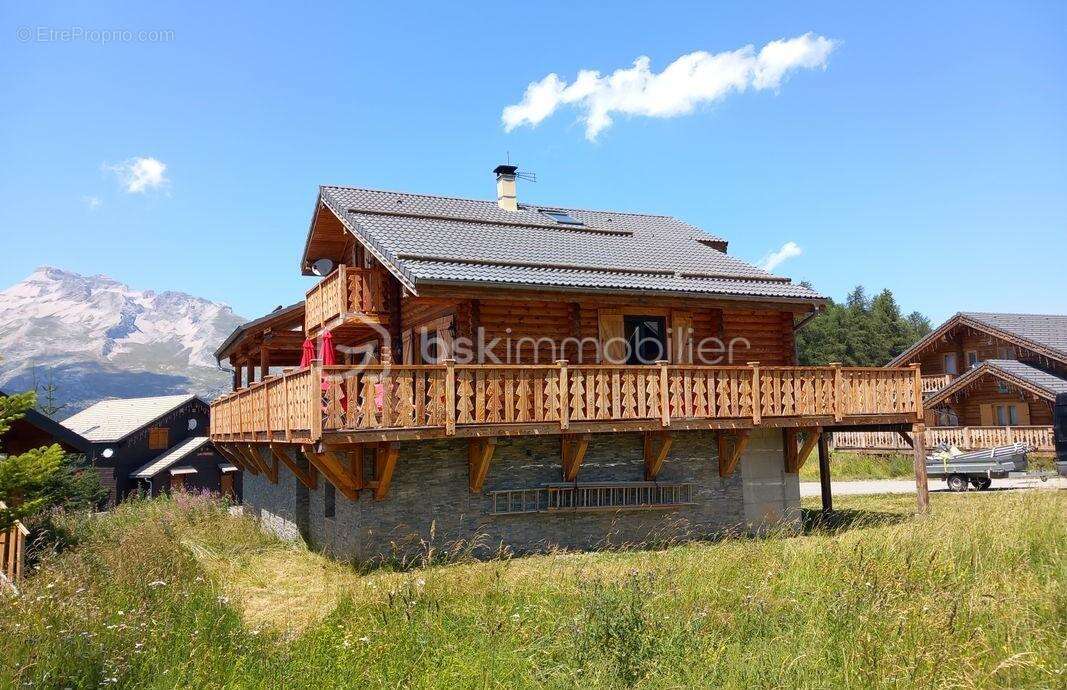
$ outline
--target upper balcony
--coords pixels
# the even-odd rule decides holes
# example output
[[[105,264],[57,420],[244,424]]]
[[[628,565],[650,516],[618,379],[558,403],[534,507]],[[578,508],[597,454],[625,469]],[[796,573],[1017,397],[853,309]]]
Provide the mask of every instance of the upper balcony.
[[[305,334],[312,339],[325,330],[333,330],[340,327],[387,323],[389,314],[390,294],[394,284],[385,268],[360,268],[350,267],[342,264],[306,293],[305,312]]]
[[[943,374],[939,375],[922,375],[922,393],[926,396],[932,395],[951,383],[956,376],[952,374]]]
[[[459,364],[448,361],[437,365],[313,366],[268,379],[213,401],[210,434],[215,442],[315,443],[332,439],[352,443],[465,436],[494,436],[700,429],[748,429],[756,427],[838,427],[918,423],[923,417],[919,368],[767,367],[751,366],[641,365],[572,365],[568,363],[520,365]]]

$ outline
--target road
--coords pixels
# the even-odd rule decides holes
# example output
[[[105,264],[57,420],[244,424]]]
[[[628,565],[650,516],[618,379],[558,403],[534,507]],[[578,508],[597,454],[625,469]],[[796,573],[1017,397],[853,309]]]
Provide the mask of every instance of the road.
[[[853,495],[898,494],[914,493],[916,489],[914,480],[891,479],[885,480],[832,481],[832,495]],[[1067,489],[1067,478],[1055,477],[1045,482],[1032,478],[993,479],[992,490],[1014,490],[1038,488],[1045,489]],[[800,492],[802,497],[817,497],[821,495],[819,482],[800,482]],[[945,481],[931,478],[929,485],[931,491],[947,491]]]

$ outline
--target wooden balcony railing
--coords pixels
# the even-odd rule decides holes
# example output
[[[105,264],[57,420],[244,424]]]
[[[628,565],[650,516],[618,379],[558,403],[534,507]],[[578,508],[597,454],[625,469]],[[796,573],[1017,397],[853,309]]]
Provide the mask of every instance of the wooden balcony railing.
[[[926,429],[925,442],[927,449],[943,444],[966,450],[982,449],[1022,442],[1041,452],[1054,452],[1054,443],[1052,426],[980,427],[931,427]],[[896,432],[835,432],[833,436],[833,446],[838,449],[888,451],[909,451],[910,447]]]
[[[330,327],[350,315],[379,316],[388,312],[388,293],[390,286],[388,273],[382,268],[357,268],[341,265],[306,293],[305,310],[305,332],[312,335],[320,329]]]
[[[941,375],[922,375],[922,392],[925,394],[931,394],[935,393],[951,383],[955,376],[951,374],[945,374]]]
[[[562,361],[552,365],[477,365],[327,366],[318,366],[273,377],[212,402],[211,435],[214,440],[315,442],[328,432],[435,430],[453,436],[457,429],[505,425],[539,425],[538,433],[545,433],[544,427],[593,429],[623,422],[646,422],[660,429],[707,420],[731,421],[743,426],[766,424],[772,418],[811,418],[823,423],[880,415],[896,415],[921,420],[922,411],[919,369],[815,367],[705,366],[659,364],[646,366],[570,365]]]

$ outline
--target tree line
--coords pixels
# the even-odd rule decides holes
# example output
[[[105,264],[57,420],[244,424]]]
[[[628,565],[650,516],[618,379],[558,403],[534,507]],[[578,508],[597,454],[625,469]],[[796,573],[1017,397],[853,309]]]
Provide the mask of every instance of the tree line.
[[[930,320],[916,310],[904,316],[890,289],[885,289],[871,299],[863,286],[857,286],[849,294],[843,304],[830,300],[825,311],[798,331],[796,340],[798,361],[801,365],[824,365],[836,362],[851,366],[883,366],[931,331]]]

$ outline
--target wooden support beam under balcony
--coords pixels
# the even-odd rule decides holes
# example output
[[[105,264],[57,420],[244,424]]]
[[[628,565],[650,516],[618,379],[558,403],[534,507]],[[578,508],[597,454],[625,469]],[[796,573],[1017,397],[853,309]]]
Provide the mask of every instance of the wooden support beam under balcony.
[[[718,457],[720,477],[726,478],[732,475],[749,442],[751,431],[746,429],[733,432],[720,431],[718,435]]]
[[[309,461],[307,470],[301,467],[297,462],[295,455],[295,449],[291,447],[273,443],[269,445],[271,453],[277,461],[282,461],[304,486],[311,490],[317,490],[317,473]]]
[[[303,446],[302,450],[309,461],[332,485],[346,497],[353,501],[358,500],[359,489],[363,488],[362,473],[362,462],[363,456],[362,447],[347,452],[337,453],[333,451],[325,451],[319,452],[310,446]],[[341,457],[342,454],[348,457]]]
[[[564,434],[561,438],[562,464],[562,475],[564,481],[576,481],[582,463],[588,448],[589,434]]]
[[[494,437],[486,438],[473,438],[468,441],[469,487],[471,493],[481,493],[496,446],[498,440]]]
[[[671,432],[645,432],[644,441],[645,481],[652,481],[656,479],[670,450],[673,440]]]

